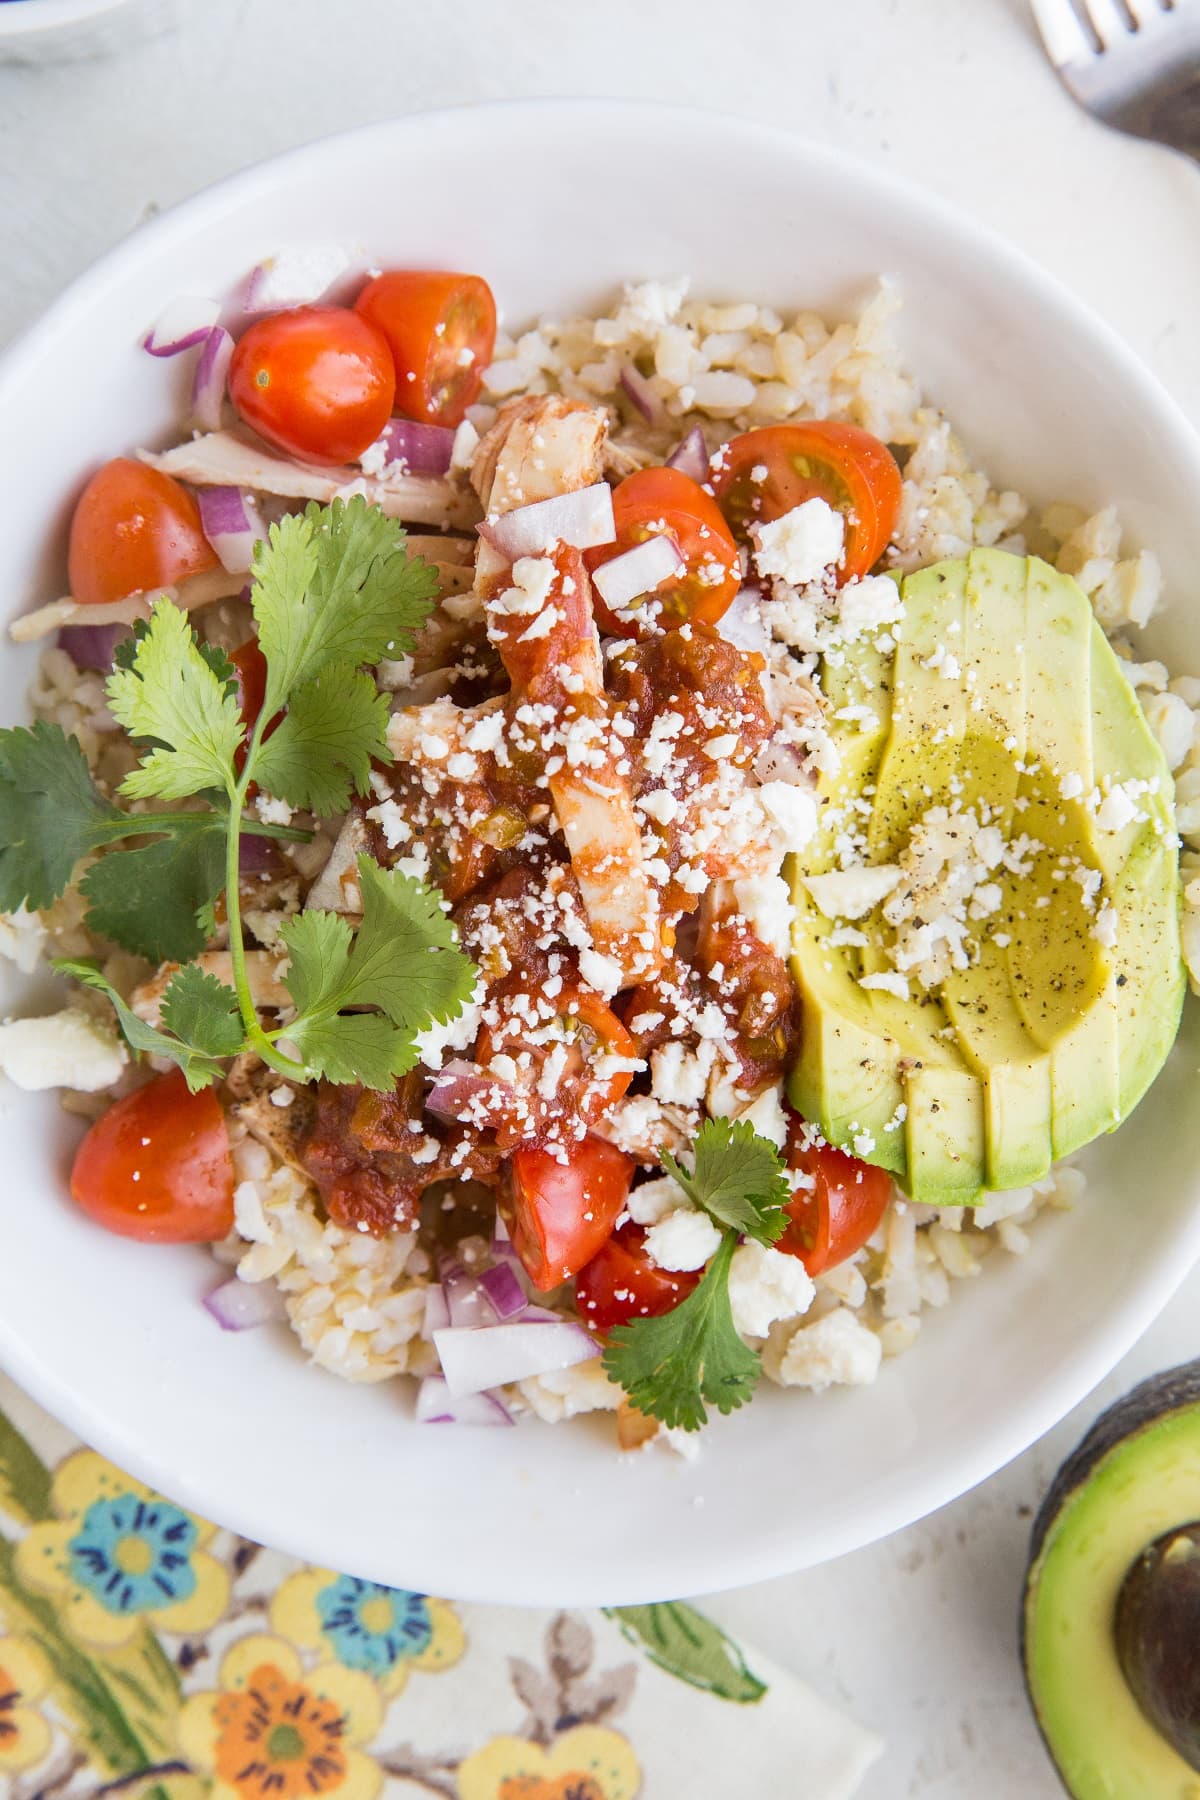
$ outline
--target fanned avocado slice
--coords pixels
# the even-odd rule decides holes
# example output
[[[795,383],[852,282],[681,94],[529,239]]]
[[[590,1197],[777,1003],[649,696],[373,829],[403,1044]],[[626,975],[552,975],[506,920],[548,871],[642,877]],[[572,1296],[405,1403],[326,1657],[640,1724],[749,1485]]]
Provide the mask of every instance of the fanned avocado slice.
[[[1051,1069],[1049,1056],[1033,1038],[1017,1004],[1009,976],[1008,953],[989,932],[981,941],[978,962],[965,971],[954,971],[941,989],[941,1000],[966,1057],[984,1083],[986,1187],[996,1192],[1019,1187],[1045,1175],[1051,1162]],[[984,794],[1005,837],[1013,832],[1027,742],[1025,654],[1022,635],[1013,631],[1013,622],[1026,608],[1026,567],[1019,558],[980,549],[968,557],[961,665],[966,701],[966,725],[960,761],[960,776],[971,791]],[[1008,911],[1013,907],[1013,878],[1003,879]]]
[[[830,1140],[892,1170],[913,1198],[938,1205],[975,1202],[983,1191],[1017,1187],[1043,1175],[1051,1162],[1118,1124],[1152,1081],[1174,1041],[1185,986],[1179,944],[1177,846],[1171,829],[1169,772],[1117,660],[1077,583],[1036,559],[979,550],[906,578],[894,650],[848,645],[823,672],[841,769],[826,785],[821,835],[793,870],[794,967],[804,1010],[803,1048],[791,1079],[792,1099]],[[910,982],[909,998],[861,980],[890,970],[890,929],[880,907],[846,927],[822,915],[804,879],[840,867],[847,829],[865,833],[866,863],[893,865],[930,807],[983,809],[1009,852],[995,876],[1002,904],[975,932],[976,954],[931,993]],[[1138,817],[1114,830],[1097,815],[1100,788],[1126,784]]]

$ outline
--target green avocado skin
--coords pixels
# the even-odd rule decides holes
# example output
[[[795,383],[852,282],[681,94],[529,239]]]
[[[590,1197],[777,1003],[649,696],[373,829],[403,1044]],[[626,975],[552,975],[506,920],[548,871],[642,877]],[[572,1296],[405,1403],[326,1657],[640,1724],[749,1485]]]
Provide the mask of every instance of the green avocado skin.
[[[1148,1379],[1103,1414],[1060,1469],[1033,1524],[1021,1619],[1021,1656],[1026,1685],[1041,1734],[1067,1792],[1077,1800],[1197,1800],[1200,1779],[1139,1708],[1121,1670],[1114,1631],[1116,1600],[1129,1567],[1151,1542],[1200,1516],[1200,1361]]]
[[[902,854],[912,826],[933,806],[987,806],[1008,844],[1022,836],[1036,844],[1026,875],[1000,872],[1003,906],[979,934],[979,959],[931,992],[910,989],[910,999],[859,982],[888,968],[880,913],[855,921],[869,943],[851,949],[830,944],[836,922],[822,917],[803,878],[836,866],[832,829],[792,867],[793,969],[803,1008],[803,1038],[789,1084],[791,1101],[830,1141],[888,1169],[915,1201],[942,1207],[1025,1185],[1127,1117],[1161,1069],[1177,1033],[1185,989],[1179,930],[1179,877],[1169,772],[1132,689],[1077,583],[1037,559],[981,549],[905,578],[905,613],[889,655],[867,640],[822,672],[842,766],[824,792],[832,815],[870,799],[866,859],[888,865]],[[1101,828],[1088,795],[1135,782],[1138,817],[1114,830]],[[1077,871],[1100,873],[1102,901],[1115,921],[1115,941],[1101,941]]]

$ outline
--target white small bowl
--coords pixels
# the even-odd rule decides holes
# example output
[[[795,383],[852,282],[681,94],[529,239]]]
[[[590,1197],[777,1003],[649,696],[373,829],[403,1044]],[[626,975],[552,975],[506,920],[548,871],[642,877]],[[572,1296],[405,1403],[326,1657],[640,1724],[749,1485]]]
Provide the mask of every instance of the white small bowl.
[[[1075,1212],[1043,1217],[1023,1260],[998,1253],[871,1388],[810,1395],[764,1388],[749,1409],[714,1426],[694,1463],[658,1450],[619,1458],[608,1424],[484,1431],[413,1425],[401,1384],[354,1388],[310,1367],[282,1329],[223,1336],[198,1302],[215,1277],[205,1252],[134,1246],[91,1227],[66,1199],[65,1176],[78,1130],[50,1098],[3,1093],[0,1134],[5,1193],[0,1272],[0,1363],[53,1413],[134,1473],[221,1523],[325,1565],[446,1595],[525,1604],[638,1602],[752,1581],[835,1556],[894,1530],[979,1482],[1063,1416],[1133,1344],[1200,1253],[1200,1108],[1195,1105],[1196,1009],[1179,1050],[1134,1119],[1086,1158],[1091,1186]],[[509,322],[605,302],[622,279],[690,273],[696,292],[841,311],[887,271],[907,297],[901,331],[914,367],[994,477],[1040,498],[1118,504],[1132,535],[1161,554],[1174,602],[1150,640],[1181,671],[1196,672],[1195,520],[1200,509],[1200,451],[1189,427],[1118,339],[1020,254],[920,192],[765,126],[638,103],[551,101],[459,110],[374,126],[281,157],[223,184],[139,230],[71,288],[0,366],[0,590],[13,613],[61,592],[64,526],[81,480],[95,463],[178,429],[174,380],[137,342],[172,295],[228,292],[256,261],[280,247],[340,233],[386,263],[474,268],[491,279]],[[0,718],[20,720],[34,656],[7,648],[0,662]],[[32,998],[14,982],[0,1007]]]

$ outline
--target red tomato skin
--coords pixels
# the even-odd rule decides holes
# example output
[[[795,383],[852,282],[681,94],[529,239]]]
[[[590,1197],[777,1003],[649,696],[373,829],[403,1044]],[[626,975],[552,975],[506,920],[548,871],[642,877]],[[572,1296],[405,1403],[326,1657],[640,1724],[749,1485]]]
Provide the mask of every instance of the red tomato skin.
[[[219,561],[203,532],[198,505],[188,490],[170,476],[132,459],[119,457],[103,465],[89,481],[76,506],[69,535],[68,574],[71,594],[81,605],[108,604],[134,593],[174,584],[187,577],[216,568]]]
[[[744,532],[751,517],[760,522],[776,519],[811,497],[822,497],[846,516],[845,551],[837,572],[839,584],[868,573],[891,542],[902,497],[902,475],[886,444],[859,426],[840,421],[812,420],[789,425],[761,427],[733,438],[714,462],[714,491],[727,516]],[[756,467],[767,470],[766,478],[758,483],[752,509],[747,505],[746,476]]]
[[[251,637],[229,656],[236,672],[242,722],[248,733],[252,731],[263,705],[267,680],[267,663],[256,637]]]
[[[230,655],[236,674],[241,719],[246,733],[246,742],[235,750],[234,761],[239,775],[244,767],[249,741],[263,707],[268,676],[267,664],[256,637],[252,637]],[[263,734],[264,742],[277,728],[284,715],[281,711],[267,725]],[[252,798],[258,791],[257,784],[252,783],[247,795]]]
[[[479,277],[450,271],[387,271],[369,281],[356,300],[355,309],[378,328],[390,346],[395,368],[397,413],[424,422],[456,427],[479,395],[484,371],[492,360],[496,331],[496,305],[489,286]]]
[[[576,1277],[575,1296],[581,1322],[602,1335],[636,1318],[661,1316],[681,1304],[700,1282],[701,1271],[666,1271],[651,1262],[644,1249],[644,1230],[631,1221],[619,1227]]]
[[[891,1196],[892,1182],[887,1172],[833,1147],[805,1145],[801,1122],[794,1119],[789,1128],[788,1167],[813,1176],[817,1185],[812,1190],[798,1189],[787,1208],[790,1222],[774,1247],[799,1258],[813,1276],[848,1259],[867,1242],[878,1226]]]
[[[77,1152],[69,1184],[73,1200],[97,1223],[119,1235],[156,1243],[208,1243],[225,1238],[233,1226],[234,1171],[224,1113],[212,1087],[190,1094],[181,1071],[173,1070],[120,1099],[90,1127]]]
[[[269,443],[301,459],[321,463],[347,463],[356,460],[379,437],[392,412],[396,379],[386,338],[365,318],[347,307],[305,306],[270,316],[252,324],[236,345],[230,367],[229,392],[239,416]]]
[[[634,1160],[601,1138],[589,1136],[573,1151],[567,1164],[560,1163],[548,1152],[534,1147],[518,1150],[511,1161],[512,1241],[533,1285],[544,1293],[573,1278],[609,1238],[630,1190],[635,1166]]]
[[[680,578],[670,578],[653,592],[662,609],[656,621],[644,623],[612,613],[597,590],[593,596],[594,611],[601,630],[611,636],[644,637],[657,628],[669,629],[693,620],[716,623],[728,609],[741,583],[736,544],[724,517],[712,496],[683,472],[665,466],[640,470],[624,478],[613,491],[613,504],[616,540],[583,553],[589,573],[662,531],[675,538],[688,569]],[[725,570],[720,582],[701,582],[696,571],[713,562]]]

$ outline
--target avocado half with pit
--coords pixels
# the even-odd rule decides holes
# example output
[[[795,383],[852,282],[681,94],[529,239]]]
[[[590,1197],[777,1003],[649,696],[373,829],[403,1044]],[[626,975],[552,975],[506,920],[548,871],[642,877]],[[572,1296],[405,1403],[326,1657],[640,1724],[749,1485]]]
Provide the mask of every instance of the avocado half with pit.
[[[1158,1074],[1176,1036],[1185,987],[1180,945],[1178,857],[1170,773],[1135,695],[1078,584],[1038,559],[981,549],[908,576],[901,585],[904,617],[888,630],[824,655],[821,676],[838,766],[823,781],[819,835],[791,865],[794,971],[803,1009],[802,1047],[789,1081],[792,1102],[830,1141],[890,1170],[914,1200],[940,1206],[975,1203],[983,1191],[1020,1188],[1126,1117]],[[1012,854],[994,875],[1001,897],[976,937],[972,958],[931,989],[897,979],[891,967],[885,897],[852,923],[822,911],[848,860],[886,871],[897,867],[916,827],[933,808],[968,811],[998,827]],[[1101,803],[1115,786],[1122,790],[1115,805]]]
[[[1196,1800],[1200,1793],[1200,1362],[1149,1379],[1101,1416],[1059,1472],[1034,1524],[1023,1611],[1022,1654],[1026,1683],[1042,1735],[1069,1793],[1077,1800]]]

